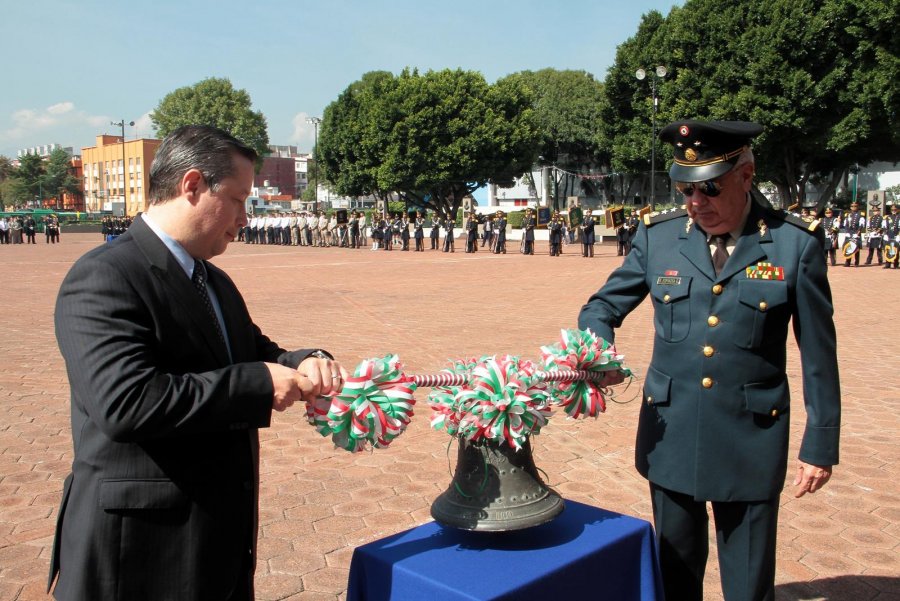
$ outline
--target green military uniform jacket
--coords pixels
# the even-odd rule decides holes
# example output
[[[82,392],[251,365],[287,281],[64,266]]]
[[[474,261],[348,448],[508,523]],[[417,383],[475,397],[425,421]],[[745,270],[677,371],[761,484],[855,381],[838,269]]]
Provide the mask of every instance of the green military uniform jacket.
[[[635,235],[632,251],[582,309],[578,325],[611,341],[625,317],[649,295],[654,306],[654,350],[644,385],[636,447],[637,471],[657,485],[707,501],[760,501],[776,497],[783,488],[786,472],[790,414],[790,397],[786,372],[786,337],[791,319],[802,360],[803,392],[807,415],[799,457],[808,464],[837,465],[840,421],[840,397],[832,300],[816,224],[807,223],[792,215],[762,207],[753,201],[745,227],[719,277],[715,275],[706,234],[690,221],[684,208],[646,217]]]

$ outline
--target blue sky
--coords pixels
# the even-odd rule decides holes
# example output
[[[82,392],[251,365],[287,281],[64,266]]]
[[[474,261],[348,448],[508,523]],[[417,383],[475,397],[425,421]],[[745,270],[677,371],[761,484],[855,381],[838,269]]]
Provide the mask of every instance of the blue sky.
[[[120,132],[110,121],[136,121],[135,127],[126,127],[126,138],[154,136],[148,115],[167,93],[209,77],[226,77],[250,94],[254,108],[265,113],[271,143],[299,145],[303,151],[311,150],[314,134],[305,117],[316,116],[348,86],[370,70],[398,72],[407,66],[428,69],[459,68],[481,71],[489,82],[513,72],[546,68],[586,70],[602,80],[614,59],[616,47],[634,33],[642,15],[653,9],[665,14],[681,0],[633,0],[626,2],[575,0],[557,2],[526,0],[399,0],[357,1],[257,0],[253,2],[182,0],[128,1],[116,0],[3,0],[0,38],[4,69],[0,91],[0,154],[14,157],[18,149],[52,143],[78,148],[93,145],[96,134]]]

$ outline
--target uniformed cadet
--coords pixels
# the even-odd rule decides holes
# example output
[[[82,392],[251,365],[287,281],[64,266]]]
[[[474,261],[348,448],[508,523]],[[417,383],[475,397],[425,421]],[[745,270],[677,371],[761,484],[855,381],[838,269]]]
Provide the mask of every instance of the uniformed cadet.
[[[535,239],[534,230],[536,226],[536,220],[531,208],[526,208],[525,215],[522,225],[524,242],[522,252],[526,255],[534,255],[534,241]]]
[[[549,239],[549,256],[560,256],[561,252],[563,229],[564,225],[561,216],[558,211],[555,211],[548,225]]]
[[[878,265],[883,265],[883,254],[884,218],[881,214],[880,206],[873,206],[867,221],[867,240],[868,254],[865,263],[867,265],[871,265],[873,260],[873,253],[877,253],[877,257]]]
[[[821,223],[821,227],[825,237],[824,246],[826,259],[830,261],[830,266],[835,266],[836,262],[836,250],[838,246],[838,235],[840,227],[840,219],[835,216],[831,207],[827,207],[824,213],[824,217]]]
[[[478,221],[476,213],[473,211],[468,214],[465,226],[466,230],[466,246],[465,253],[473,253],[477,251],[478,229]]]
[[[790,321],[800,350],[806,419],[792,481],[796,498],[819,490],[828,480],[838,459],[840,396],[832,302],[818,225],[770,208],[751,193],[755,165],[749,142],[763,130],[758,124],[729,121],[681,121],[662,128],[659,138],[674,145],[674,162],[669,172],[687,207],[645,216],[634,238],[633,250],[581,310],[579,325],[611,341],[624,318],[649,295],[654,309],[654,349],[644,383],[635,451],[636,468],[649,482],[666,598],[681,601],[700,601],[708,549],[708,501],[712,503],[724,600],[774,600],[776,529],[780,495],[786,479],[790,412],[785,343]]]
[[[847,233],[849,237],[845,241],[845,247],[850,240],[856,243],[855,250],[851,256],[847,256],[845,251],[845,267],[851,266],[851,257],[854,261],[854,266],[858,266],[859,264],[862,241],[862,234],[865,230],[866,226],[866,222],[864,214],[859,211],[859,204],[854,201],[851,204],[849,213],[843,218],[843,228]]]
[[[507,221],[505,213],[502,211],[497,211],[493,229],[495,230],[496,242],[493,250],[494,254],[506,254],[506,233]]]
[[[423,215],[422,211],[417,211],[414,226],[415,252],[424,252],[424,229],[426,220]]]
[[[583,257],[594,257],[594,246],[596,238],[595,231],[595,223],[590,207],[584,210],[584,216],[582,224],[581,223],[582,235]]]
[[[452,253],[455,252],[454,247],[454,234],[455,220],[449,217],[444,219],[443,224],[443,229],[445,230],[445,234],[443,252],[448,252]]]
[[[888,269],[892,267],[896,270],[900,264],[900,234],[900,205],[896,199],[891,205],[891,214],[885,217],[885,243],[886,247],[885,251],[886,257],[884,268]]]
[[[431,228],[429,237],[431,242],[431,250],[438,250],[439,235],[441,227],[441,222],[438,212],[433,212],[431,219]]]

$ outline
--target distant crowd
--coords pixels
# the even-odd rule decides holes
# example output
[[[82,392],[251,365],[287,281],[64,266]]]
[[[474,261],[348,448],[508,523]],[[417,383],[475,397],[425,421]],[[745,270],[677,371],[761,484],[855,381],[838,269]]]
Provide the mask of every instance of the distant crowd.
[[[0,217],[0,244],[36,244],[39,222],[31,216],[18,215],[10,217]],[[54,214],[40,219],[46,244],[58,243],[60,239],[60,224],[58,219]]]
[[[394,250],[424,252],[428,239],[428,249],[451,253],[456,252],[456,220],[418,211],[414,215],[401,212],[368,217],[364,212],[339,210],[330,213],[306,211],[295,213],[286,212],[260,216],[248,216],[248,224],[238,233],[238,240],[247,244],[264,244],[290,246],[336,247],[390,251]],[[479,248],[498,254],[506,254],[507,248],[508,217],[503,210],[492,214],[480,215],[475,212],[467,213],[461,225],[464,235],[460,237],[461,250],[468,253],[478,252]],[[595,228],[599,223],[592,215],[591,209],[586,209],[583,220],[573,226],[565,216],[555,211],[546,226],[549,233],[549,255],[560,256],[565,245],[580,243],[583,257],[592,257],[596,241]],[[533,256],[537,220],[532,208],[527,208],[521,225],[522,233],[518,251]],[[619,255],[626,254],[638,225],[637,216],[633,214],[617,231]]]

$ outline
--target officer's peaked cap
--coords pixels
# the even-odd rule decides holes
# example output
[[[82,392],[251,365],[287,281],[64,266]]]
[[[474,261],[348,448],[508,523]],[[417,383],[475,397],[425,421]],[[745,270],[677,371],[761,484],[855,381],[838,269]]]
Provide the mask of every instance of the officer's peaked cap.
[[[669,172],[672,181],[691,182],[698,182],[717,178],[731,170],[743,150],[749,146],[752,139],[763,131],[763,127],[756,123],[741,121],[705,121],[686,120],[670,123],[661,130],[659,135],[660,139],[674,146],[674,161]]]

